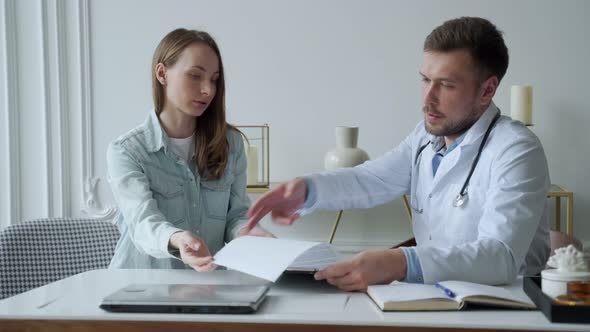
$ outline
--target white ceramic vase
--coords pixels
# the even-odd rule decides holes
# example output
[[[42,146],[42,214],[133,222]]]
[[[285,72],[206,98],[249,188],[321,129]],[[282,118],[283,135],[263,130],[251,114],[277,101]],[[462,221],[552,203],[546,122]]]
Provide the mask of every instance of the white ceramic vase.
[[[369,159],[367,152],[357,147],[359,129],[356,127],[351,127],[339,126],[335,128],[336,144],[336,148],[331,150],[326,153],[324,161],[325,170],[334,170],[338,168],[351,167],[358,165]]]

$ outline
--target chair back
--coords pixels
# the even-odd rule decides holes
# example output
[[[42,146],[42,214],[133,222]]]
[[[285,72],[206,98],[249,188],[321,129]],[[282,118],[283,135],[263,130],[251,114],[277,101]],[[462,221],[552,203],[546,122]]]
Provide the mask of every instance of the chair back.
[[[20,224],[12,225],[0,232],[0,299],[4,298],[86,271],[108,267],[119,237],[118,228],[108,220],[51,218],[28,221]]]

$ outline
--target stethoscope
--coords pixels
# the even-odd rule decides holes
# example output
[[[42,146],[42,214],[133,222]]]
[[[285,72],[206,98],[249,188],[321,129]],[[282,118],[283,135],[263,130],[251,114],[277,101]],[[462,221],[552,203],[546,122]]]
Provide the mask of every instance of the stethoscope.
[[[453,200],[452,205],[455,207],[460,207],[464,205],[468,200],[467,187],[477,165],[483,149],[488,138],[493,128],[500,117],[500,111],[495,116],[492,121],[488,127],[480,144],[478,150],[477,154],[475,158],[472,163],[469,173],[459,193]],[[416,155],[414,163],[417,167],[422,152],[428,145],[433,144],[431,140],[420,147]]]

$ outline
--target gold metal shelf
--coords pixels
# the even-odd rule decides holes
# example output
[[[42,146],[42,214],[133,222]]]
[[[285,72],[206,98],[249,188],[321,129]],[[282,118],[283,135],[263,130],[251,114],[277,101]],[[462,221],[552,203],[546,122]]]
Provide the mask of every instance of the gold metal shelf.
[[[566,198],[566,233],[569,235],[573,235],[573,192],[560,185],[556,184],[552,184],[549,191],[547,197],[555,197],[555,221],[554,228],[557,232],[561,230],[561,198]]]
[[[267,191],[270,185],[270,159],[269,155],[270,151],[270,130],[268,124],[260,125],[236,125],[235,127],[243,133],[245,154],[247,159],[247,193],[259,193]]]

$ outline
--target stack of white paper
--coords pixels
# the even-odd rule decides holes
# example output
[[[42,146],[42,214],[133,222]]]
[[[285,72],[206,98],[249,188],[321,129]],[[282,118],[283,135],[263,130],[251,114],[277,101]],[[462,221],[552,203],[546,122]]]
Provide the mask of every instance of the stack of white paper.
[[[268,238],[249,236],[243,236],[231,241],[214,256],[214,260],[217,265],[222,266],[274,282],[288,268],[300,269],[305,268],[320,270],[339,261],[340,257],[332,245],[324,243],[286,239]]]

